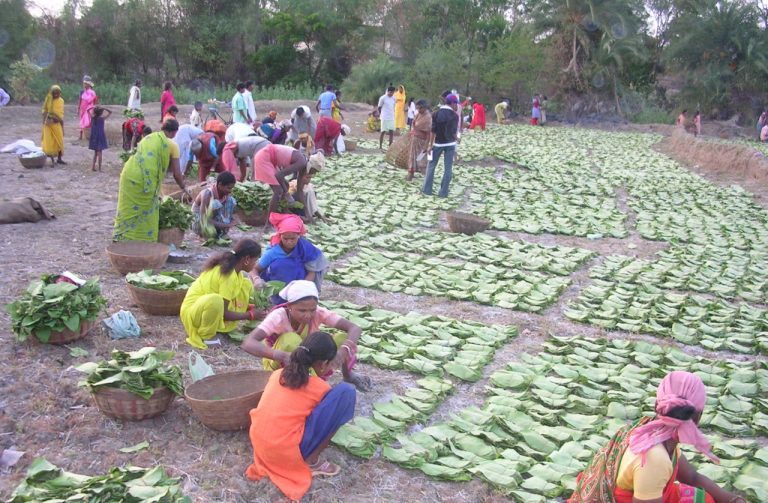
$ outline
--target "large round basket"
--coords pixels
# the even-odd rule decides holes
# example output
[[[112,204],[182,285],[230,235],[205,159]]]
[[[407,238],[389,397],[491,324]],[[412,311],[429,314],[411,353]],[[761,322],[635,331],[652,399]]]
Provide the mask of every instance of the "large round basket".
[[[68,329],[58,332],[52,332],[47,343],[49,344],[60,345],[66,344],[83,338],[91,331],[95,324],[95,320],[82,320],[79,329],[76,331],[72,331]]]
[[[158,233],[158,242],[165,244],[170,245],[172,244],[178,248],[181,247],[184,237],[185,231],[179,228],[171,228],[167,229],[160,229]]]
[[[159,269],[164,265],[167,259],[170,249],[168,245],[162,243],[137,241],[124,241],[110,244],[106,250],[109,259],[114,269],[123,276],[132,272],[137,272],[147,269]]]
[[[265,224],[267,220],[267,213],[264,211],[255,210],[250,213],[247,213],[243,210],[239,208],[235,210],[235,214],[239,220],[243,223],[247,225],[254,226],[260,226]]]
[[[150,315],[169,316],[178,316],[180,313],[180,308],[186,295],[187,290],[178,290],[164,291],[149,289],[138,287],[129,283],[126,283],[131,297],[138,306],[145,312]]]
[[[346,151],[355,151],[357,148],[357,141],[355,140],[346,140],[345,138],[344,142]]]
[[[32,169],[44,167],[46,163],[48,158],[45,156],[41,156],[29,157],[19,156],[18,158],[21,164],[26,168]]]
[[[271,372],[259,370],[243,370],[223,374],[219,374],[207,377],[188,386],[185,391],[185,396],[195,416],[208,428],[221,431],[230,431],[246,429],[250,426],[250,410],[255,408],[258,404]]]
[[[102,413],[115,419],[135,421],[151,418],[159,415],[166,411],[175,396],[166,386],[155,388],[153,395],[149,399],[145,399],[126,390],[118,388],[102,387],[93,393],[94,401]]]
[[[490,221],[472,214],[457,212],[447,212],[446,215],[450,230],[454,232],[472,235],[485,230],[490,226]]]

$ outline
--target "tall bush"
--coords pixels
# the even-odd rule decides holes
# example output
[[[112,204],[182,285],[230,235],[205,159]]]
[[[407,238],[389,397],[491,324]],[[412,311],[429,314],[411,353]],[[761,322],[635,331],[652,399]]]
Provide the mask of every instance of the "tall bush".
[[[31,85],[35,79],[40,75],[40,68],[33,64],[25,54],[21,59],[10,65],[11,74],[10,72],[9,86],[13,94],[14,100],[21,104],[27,104],[31,102],[34,97]]]
[[[384,55],[380,55],[372,61],[354,66],[351,71],[349,76],[343,83],[341,87],[345,95],[345,100],[376,104],[390,81],[396,85],[404,82],[406,75],[401,64]]]

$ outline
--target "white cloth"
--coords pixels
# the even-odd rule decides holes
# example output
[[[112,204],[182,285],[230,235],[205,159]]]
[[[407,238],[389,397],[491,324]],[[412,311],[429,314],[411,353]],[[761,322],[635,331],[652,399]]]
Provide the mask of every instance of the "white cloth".
[[[296,280],[292,281],[280,291],[279,296],[287,301],[288,303],[292,303],[308,297],[319,298],[319,293],[317,287],[314,282],[305,280]]]
[[[41,148],[37,146],[33,141],[26,139],[21,139],[7,145],[0,149],[0,153],[12,153],[18,155],[24,154],[32,152],[42,152]]]
[[[190,124],[185,124],[180,126],[173,140],[179,146],[180,162],[180,167],[183,174],[187,163],[192,157],[190,146],[191,142],[204,132],[203,130]]]
[[[2,88],[0,88],[0,107],[6,106],[9,103],[10,99],[10,95]]]
[[[300,117],[296,115],[296,109],[292,110],[291,117],[293,127],[289,132],[289,138],[292,142],[298,140],[298,136],[303,133],[307,133],[312,138],[314,138],[316,131],[316,124],[315,120],[312,116],[310,109],[306,106],[300,106],[304,111],[304,115]]]
[[[416,107],[415,102],[411,102],[408,107],[407,114],[407,118],[410,119],[414,119],[417,112],[417,108]]]
[[[324,155],[322,151],[319,151],[309,157],[307,165],[307,169],[311,170],[313,169],[319,172],[324,169],[326,160]]]
[[[247,88],[243,94],[246,107],[249,117],[251,121],[255,121],[257,117],[256,112],[255,105],[252,94]]]
[[[133,109],[140,110],[141,108],[141,92],[138,86],[135,85],[130,88],[129,95],[127,106],[127,108],[133,110]]]
[[[261,149],[271,144],[271,142],[265,138],[254,135],[240,138],[236,140],[238,146],[237,153],[237,158],[251,158]]]
[[[228,142],[235,141],[242,138],[255,134],[255,132],[252,126],[248,124],[242,123],[234,123],[228,127],[225,133],[225,141]]]
[[[200,114],[197,110],[193,109],[190,115],[189,121],[190,120],[191,125],[199,128],[203,126],[203,120]]]
[[[383,121],[395,121],[395,113],[396,101],[394,96],[388,96],[386,93],[379,98],[378,105],[381,109],[380,119]]]
[[[336,140],[336,149],[338,153],[342,153],[346,151],[346,149],[344,141],[344,137],[341,135],[339,135]]]

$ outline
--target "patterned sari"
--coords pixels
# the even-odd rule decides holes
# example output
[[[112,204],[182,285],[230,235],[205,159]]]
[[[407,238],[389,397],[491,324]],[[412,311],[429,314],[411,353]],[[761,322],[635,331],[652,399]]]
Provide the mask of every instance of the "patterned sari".
[[[652,418],[644,417],[632,425],[628,425],[620,428],[607,444],[597,452],[591,462],[578,477],[576,489],[567,503],[633,503],[633,492],[618,488],[616,482],[619,470],[624,454],[629,447],[629,441],[633,430],[649,422]],[[679,460],[676,454],[672,457],[673,473],[665,488],[662,498],[663,503],[714,503],[714,499],[701,489],[681,484],[676,481],[679,467]]]
[[[165,173],[168,168],[171,156],[171,142],[162,131],[147,135],[138,145],[136,153],[125,163],[120,177],[118,199],[113,235],[113,240],[157,241],[159,225],[159,212],[160,202],[158,196]]]

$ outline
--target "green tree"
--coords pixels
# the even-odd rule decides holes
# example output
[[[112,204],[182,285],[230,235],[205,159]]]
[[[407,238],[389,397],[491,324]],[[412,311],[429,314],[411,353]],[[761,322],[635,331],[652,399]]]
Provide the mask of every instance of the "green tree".
[[[723,2],[712,0],[705,0],[696,3],[691,10],[680,15],[671,26],[669,46],[664,55],[670,69],[685,72],[687,82],[682,98],[704,108],[717,108],[722,116],[733,114],[734,98],[762,90],[768,73],[768,45],[765,30],[759,27],[760,13],[752,3]]]
[[[21,57],[27,44],[32,40],[35,26],[34,19],[26,9],[24,0],[0,0],[0,10],[3,14],[0,17],[0,68],[8,68],[11,63]]]

